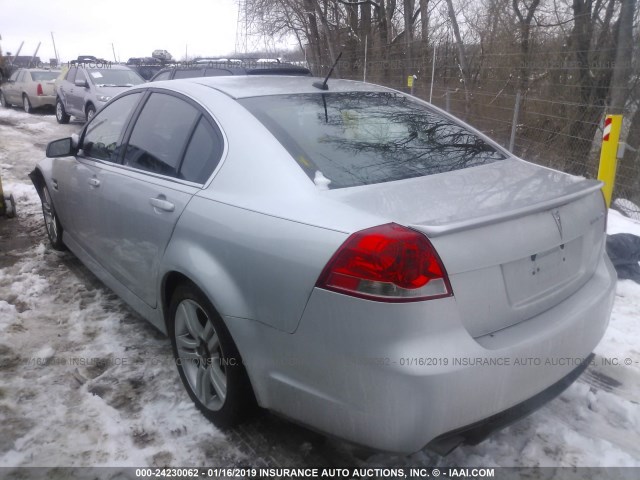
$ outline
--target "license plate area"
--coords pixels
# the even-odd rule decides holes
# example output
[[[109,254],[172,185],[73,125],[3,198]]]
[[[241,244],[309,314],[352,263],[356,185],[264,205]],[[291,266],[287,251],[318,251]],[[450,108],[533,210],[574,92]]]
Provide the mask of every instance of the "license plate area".
[[[583,238],[580,237],[572,241],[518,260],[507,263],[501,266],[509,303],[516,308],[538,301],[548,296],[557,297],[563,288],[569,288],[570,284],[580,275],[580,268],[582,264]]]

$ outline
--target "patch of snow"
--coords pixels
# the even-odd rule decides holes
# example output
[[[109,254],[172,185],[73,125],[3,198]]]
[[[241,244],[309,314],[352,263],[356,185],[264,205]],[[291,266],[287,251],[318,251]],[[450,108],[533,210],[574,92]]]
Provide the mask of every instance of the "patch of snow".
[[[629,233],[640,236],[640,221],[626,217],[616,210],[610,209],[608,210],[607,229],[607,233],[611,235],[619,233]]]

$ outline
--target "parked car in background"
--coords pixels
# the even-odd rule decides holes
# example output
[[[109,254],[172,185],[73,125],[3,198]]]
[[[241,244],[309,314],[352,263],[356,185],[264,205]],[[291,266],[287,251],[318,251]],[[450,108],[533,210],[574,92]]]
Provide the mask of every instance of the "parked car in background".
[[[407,453],[427,447],[444,454],[462,442],[476,442],[555,397],[581,374],[606,329],[615,296],[616,274],[605,252],[606,209],[600,183],[523,161],[465,123],[421,100],[384,87],[359,82],[298,77],[240,76],[181,80],[136,86],[114,98],[85,126],[79,137],[53,141],[31,175],[41,199],[47,234],[54,249],[69,248],[87,267],[144,317],[170,337],[179,374],[191,399],[205,416],[221,427],[239,422],[255,403],[320,431],[380,450]]]
[[[165,63],[163,61],[150,57],[133,57],[128,59],[126,65],[133,70],[137,72],[140,76],[146,80],[150,80],[153,76],[165,67]]]
[[[282,75],[311,76],[310,70],[304,67],[298,66],[288,63],[282,63],[278,61],[268,62],[260,62],[256,60],[238,59],[228,59],[201,59],[191,64],[168,67],[161,70],[152,77],[149,81],[171,80],[175,79],[201,77],[227,76],[232,75]]]
[[[56,81],[56,118],[59,123],[68,123],[71,116],[81,119],[89,120],[114,96],[132,86],[144,83],[144,79],[137,73],[125,66],[92,60],[83,62],[73,62],[64,76]]]
[[[159,60],[167,62],[172,60],[173,58],[171,54],[166,50],[162,50],[158,49],[159,50],[154,50],[152,53],[152,57]]]
[[[55,81],[60,72],[59,70],[32,69],[17,69],[4,84],[0,85],[0,104],[4,107],[8,107],[12,105],[20,105],[26,113],[31,113],[34,109],[44,107],[54,107],[56,98],[54,88]]]

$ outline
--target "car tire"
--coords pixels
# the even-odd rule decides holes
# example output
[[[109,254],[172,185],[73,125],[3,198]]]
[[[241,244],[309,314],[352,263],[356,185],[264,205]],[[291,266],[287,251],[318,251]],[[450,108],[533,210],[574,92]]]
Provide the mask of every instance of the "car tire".
[[[5,108],[10,108],[10,106],[6,100],[6,99],[3,92],[0,91],[0,105]]]
[[[45,228],[52,247],[56,250],[61,251],[67,250],[62,240],[63,229],[56,212],[47,185],[43,186],[41,198],[42,208],[45,224]]]
[[[65,124],[69,123],[70,117],[66,112],[65,108],[60,98],[57,98],[56,103],[55,109],[56,113],[56,118],[57,122],[61,124]]]
[[[204,416],[220,428],[228,428],[242,422],[255,411],[256,401],[248,377],[237,348],[223,321],[207,298],[201,291],[191,284],[182,284],[177,287],[172,296],[167,325],[172,345],[174,356],[180,377],[191,399]]]
[[[27,95],[25,94],[23,94],[23,108],[25,112],[29,114],[33,112],[33,109],[30,101]]]
[[[96,113],[96,109],[95,108],[92,104],[88,104],[86,108],[86,121],[88,122],[94,117]]]

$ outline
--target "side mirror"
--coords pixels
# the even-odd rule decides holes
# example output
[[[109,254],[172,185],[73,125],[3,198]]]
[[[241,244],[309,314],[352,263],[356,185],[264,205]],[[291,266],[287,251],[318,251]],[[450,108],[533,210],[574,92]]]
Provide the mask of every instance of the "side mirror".
[[[87,88],[89,87],[87,80],[80,79],[76,79],[74,83],[75,85],[80,87]]]
[[[77,154],[78,148],[73,146],[73,142],[71,137],[68,137],[50,142],[47,147],[46,152],[46,156],[49,158],[53,158],[69,156]]]

